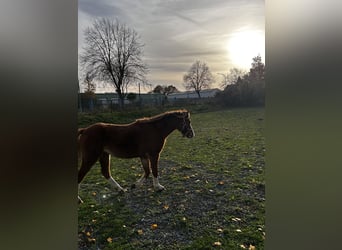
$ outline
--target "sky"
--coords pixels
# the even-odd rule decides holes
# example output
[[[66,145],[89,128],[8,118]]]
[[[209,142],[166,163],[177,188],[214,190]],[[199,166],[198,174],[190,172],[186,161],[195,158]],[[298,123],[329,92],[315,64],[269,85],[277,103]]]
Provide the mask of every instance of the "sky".
[[[143,60],[147,63],[149,71],[146,77],[150,85],[142,89],[142,92],[147,92],[157,85],[174,85],[181,91],[185,90],[183,83],[183,76],[197,59],[207,63],[215,79],[212,88],[219,87],[221,83],[221,74],[228,73],[230,68],[237,68],[246,70],[250,68],[253,57],[260,55],[265,63],[265,4],[263,0],[79,0],[78,15],[78,39],[79,55],[82,51],[84,39],[83,34],[85,28],[91,26],[94,19],[103,17],[116,19],[138,32],[144,45],[144,53]],[[110,92],[115,89],[99,83],[96,92]],[[136,87],[131,87],[129,91],[136,91]]]

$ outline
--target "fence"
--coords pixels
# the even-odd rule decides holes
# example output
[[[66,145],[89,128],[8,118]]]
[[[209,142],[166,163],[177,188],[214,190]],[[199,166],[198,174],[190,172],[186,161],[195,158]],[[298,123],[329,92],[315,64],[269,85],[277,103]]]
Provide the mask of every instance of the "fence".
[[[92,96],[78,95],[78,111],[83,112],[108,111],[120,109],[119,102],[119,98],[101,97],[97,98],[96,96]],[[158,95],[148,97],[139,98],[132,100],[124,99],[124,108],[137,107],[160,106],[164,105],[165,100],[164,96],[156,96]]]
[[[191,105],[208,105],[216,103],[216,98],[192,98],[168,99],[161,95],[157,96],[157,95],[150,98],[138,98],[133,101],[130,101],[126,99],[124,101],[124,109],[148,108],[149,107],[171,108],[173,107],[178,108],[185,107]],[[91,98],[80,95],[79,94],[78,109],[81,112],[108,112],[116,110],[120,110],[119,102],[117,98]]]

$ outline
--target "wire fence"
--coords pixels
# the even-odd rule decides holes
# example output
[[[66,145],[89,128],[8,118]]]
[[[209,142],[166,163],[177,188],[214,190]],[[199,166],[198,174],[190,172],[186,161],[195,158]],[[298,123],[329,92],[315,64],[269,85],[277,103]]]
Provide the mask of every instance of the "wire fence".
[[[107,98],[99,97],[101,98],[91,97],[86,97],[79,94],[78,103],[78,108],[79,112],[109,112],[117,110],[128,109],[141,109],[148,108],[152,107],[159,108],[185,107],[190,105],[213,104],[217,102],[216,98],[180,98],[176,99],[172,98],[168,99],[168,98],[162,95],[157,95],[147,98],[137,98],[131,101],[125,98],[123,107],[120,106],[118,98]]]

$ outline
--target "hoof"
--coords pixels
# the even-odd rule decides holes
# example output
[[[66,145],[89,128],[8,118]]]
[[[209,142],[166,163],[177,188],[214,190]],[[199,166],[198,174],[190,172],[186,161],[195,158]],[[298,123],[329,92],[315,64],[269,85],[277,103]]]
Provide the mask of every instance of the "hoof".
[[[159,186],[154,189],[158,192],[163,192],[161,191],[165,190],[165,187],[160,185],[161,186]]]
[[[120,189],[119,192],[119,194],[123,194],[128,191],[127,190],[127,189]]]

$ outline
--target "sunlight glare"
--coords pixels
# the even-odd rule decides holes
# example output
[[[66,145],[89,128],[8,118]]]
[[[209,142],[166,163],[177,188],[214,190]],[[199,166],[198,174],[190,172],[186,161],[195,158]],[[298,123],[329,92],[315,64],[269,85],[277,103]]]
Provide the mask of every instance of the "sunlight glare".
[[[246,70],[250,69],[253,57],[260,55],[263,61],[265,60],[264,56],[265,52],[265,36],[263,31],[257,30],[245,30],[243,31],[239,31],[232,34],[228,40],[227,46],[228,56],[232,62],[235,67],[242,69],[246,69]]]

